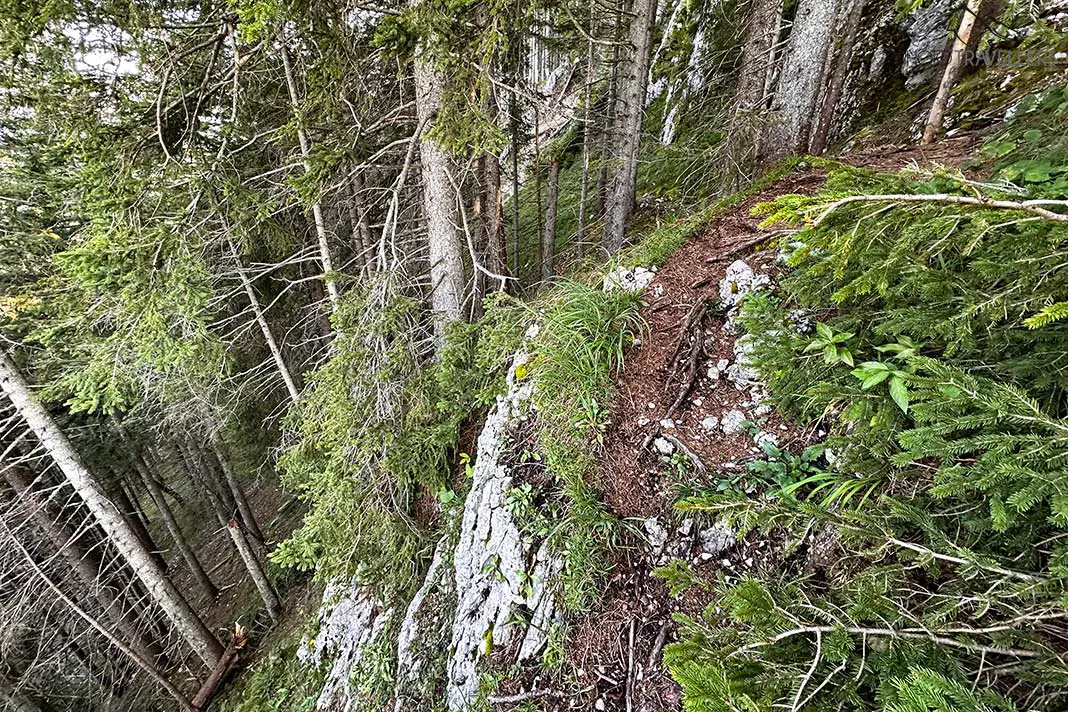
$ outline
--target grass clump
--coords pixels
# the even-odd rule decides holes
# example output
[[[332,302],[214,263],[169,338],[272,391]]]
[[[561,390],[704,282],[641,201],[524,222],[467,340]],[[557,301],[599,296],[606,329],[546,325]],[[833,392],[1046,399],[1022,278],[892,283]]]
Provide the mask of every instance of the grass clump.
[[[566,512],[552,540],[564,551],[565,563],[563,579],[566,604],[573,609],[584,609],[599,591],[598,582],[608,569],[607,552],[616,536],[619,521],[606,510],[597,490],[591,483],[595,476],[597,451],[607,429],[613,389],[613,374],[622,365],[624,352],[641,330],[638,294],[606,291],[569,280],[558,285],[547,299],[547,305],[539,319],[542,328],[532,346],[535,354],[529,377],[534,379],[534,401],[538,415],[538,444],[547,468],[560,485],[567,501]]]

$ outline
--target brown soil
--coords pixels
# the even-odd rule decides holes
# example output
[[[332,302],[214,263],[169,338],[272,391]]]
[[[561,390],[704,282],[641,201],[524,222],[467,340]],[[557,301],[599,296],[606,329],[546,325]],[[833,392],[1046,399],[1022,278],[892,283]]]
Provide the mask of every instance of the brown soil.
[[[659,425],[685,385],[672,365],[684,322],[694,305],[704,298],[715,299],[728,264],[742,256],[755,269],[776,273],[772,251],[753,251],[753,244],[774,236],[774,229],[762,228],[750,213],[754,205],[788,193],[812,194],[824,184],[825,172],[814,169],[793,174],[718,216],[706,230],[686,243],[659,271],[648,289],[641,313],[649,329],[626,355],[624,368],[618,376],[613,425],[607,435],[599,484],[609,509],[623,518],[657,517],[670,527],[679,520],[673,509],[676,493],[669,466],[648,445],[656,434],[670,434],[697,455],[707,468],[706,485],[719,478],[723,463],[742,463],[760,455],[749,433],[730,435],[701,427],[702,419],[736,409],[751,414],[750,396],[724,379],[712,380],[707,377],[708,366],[724,358],[733,362],[735,335],[724,329],[724,316],[710,313],[702,322],[705,343],[691,391],[672,417],[673,428]],[[567,663],[584,694],[545,705],[545,709],[595,709],[647,712],[682,709],[680,690],[662,666],[662,647],[676,637],[672,613],[701,614],[709,598],[700,588],[692,588],[677,600],[671,597],[663,581],[651,575],[654,566],[640,537],[634,535],[617,560],[614,574],[601,599],[568,638]],[[883,171],[897,170],[910,165],[958,165],[975,150],[976,138],[965,136],[922,148],[884,147],[881,151],[842,158],[848,164]],[[775,543],[756,536],[744,539],[713,560],[696,562],[700,574],[733,577],[775,565]],[[812,436],[771,412],[760,428],[777,436],[781,447],[795,450],[811,441]]]

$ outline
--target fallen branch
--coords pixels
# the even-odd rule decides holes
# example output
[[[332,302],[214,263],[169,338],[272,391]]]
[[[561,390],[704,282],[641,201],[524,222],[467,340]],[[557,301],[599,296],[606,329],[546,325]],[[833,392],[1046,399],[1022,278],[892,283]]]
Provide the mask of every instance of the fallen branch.
[[[510,704],[522,702],[548,697],[562,698],[585,694],[594,690],[597,685],[590,685],[575,692],[549,689],[537,690],[532,690],[528,692],[505,696],[492,696],[487,698],[487,702],[491,704]]]
[[[947,194],[916,195],[912,194],[887,194],[885,195],[860,195],[843,198],[832,203],[813,222],[813,226],[819,226],[833,211],[847,204],[859,202],[941,203],[965,205],[994,209],[1015,210],[1029,212],[1049,220],[1068,223],[1068,214],[1062,214],[1043,208],[1044,205],[1063,207],[1068,208],[1068,200],[1044,200],[1040,199],[1023,201],[996,200],[983,197],[960,196]]]
[[[941,635],[937,632],[920,629],[897,629],[842,626],[809,626],[785,631],[765,641],[745,645],[730,654],[735,655],[771,645],[793,636],[813,633],[820,634],[840,631],[845,633],[869,636],[909,639],[926,639],[939,644],[975,652],[982,652],[1024,658],[1037,658],[1041,656],[1038,652],[1024,649],[999,647],[961,641]]]

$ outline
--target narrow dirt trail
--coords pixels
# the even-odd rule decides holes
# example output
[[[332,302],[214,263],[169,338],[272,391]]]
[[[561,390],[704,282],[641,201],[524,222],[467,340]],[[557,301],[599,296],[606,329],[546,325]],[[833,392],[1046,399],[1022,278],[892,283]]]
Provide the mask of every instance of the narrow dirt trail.
[[[620,549],[613,575],[603,596],[570,637],[566,658],[579,680],[586,681],[587,695],[560,702],[556,709],[592,709],[648,712],[683,709],[679,689],[661,664],[662,647],[674,639],[673,613],[699,616],[709,600],[694,587],[675,599],[652,570],[673,558],[687,559],[701,575],[734,577],[775,568],[775,543],[766,538],[737,541],[716,526],[683,518],[673,507],[678,491],[668,459],[673,454],[690,462],[688,477],[714,487],[717,480],[745,471],[745,461],[760,457],[761,447],[739,422],[760,420],[761,437],[773,437],[780,447],[796,452],[823,434],[802,431],[762,404],[762,387],[739,361],[738,333],[723,314],[706,310],[707,305],[732,301],[732,294],[782,273],[774,250],[753,251],[753,243],[765,243],[777,236],[775,228],[761,228],[752,207],[784,194],[816,192],[825,183],[826,172],[812,168],[786,177],[716,217],[709,227],[678,250],[659,271],[645,292],[641,313],[649,329],[628,353],[618,378],[612,427],[605,444],[599,487],[610,510],[631,524],[630,545]],[[959,165],[975,151],[976,139],[963,137],[927,147],[842,157],[843,163],[881,171],[893,171],[909,166]]]

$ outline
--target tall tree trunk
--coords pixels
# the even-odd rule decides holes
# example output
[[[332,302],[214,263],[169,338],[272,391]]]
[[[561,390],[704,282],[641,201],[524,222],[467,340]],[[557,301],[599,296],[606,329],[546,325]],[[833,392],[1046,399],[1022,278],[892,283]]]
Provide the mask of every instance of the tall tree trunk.
[[[746,27],[746,34],[742,49],[739,71],[739,80],[735,95],[738,108],[744,111],[760,110],[765,108],[765,98],[766,80],[772,69],[774,47],[778,38],[778,18],[782,11],[783,0],[752,0]]]
[[[278,596],[270,582],[243,530],[240,523],[237,519],[231,519],[227,524],[227,529],[236,548],[264,604],[269,616],[274,623],[279,623],[281,616],[281,604]]]
[[[279,600],[237,519],[232,518],[225,502],[211,484],[206,461],[206,454],[193,462],[195,476],[199,481],[222,528],[226,530],[247,571],[262,599],[272,620],[278,622],[281,608]],[[192,452],[191,457],[198,453]]]
[[[838,0],[800,0],[789,38],[786,59],[779,77],[773,104],[774,114],[762,140],[765,159],[774,160],[790,154],[807,152],[825,72],[826,59],[837,30]]]
[[[576,236],[576,249],[578,258],[582,259],[585,254],[586,233],[588,217],[588,206],[590,175],[591,149],[591,138],[592,86],[597,74],[595,63],[595,44],[591,35],[587,45],[587,61],[583,101],[581,113],[582,137],[582,165]],[[591,4],[589,30],[593,31],[593,9]]]
[[[153,560],[150,553],[83,463],[71,444],[46,411],[32,396],[26,383],[7,355],[0,353],[0,385],[16,409],[36,435],[38,439],[87,505],[107,535],[172,622],[175,629],[197,653],[208,667],[213,667],[222,655],[222,646],[174,585]]]
[[[465,288],[463,249],[458,229],[457,196],[450,173],[451,155],[427,135],[441,106],[446,79],[424,56],[417,56],[415,63],[416,107],[418,120],[423,127],[423,134],[420,140],[420,155],[431,286],[430,303],[438,345],[442,344],[447,326],[462,319]]]
[[[922,139],[924,145],[933,143],[941,131],[945,114],[952,91],[960,76],[964,59],[976,22],[982,0],[968,0],[956,36],[950,58],[943,73],[940,84],[929,113]]]
[[[300,99],[291,59],[284,37],[280,44],[284,73],[292,110],[296,121],[298,140],[305,172],[310,173],[312,169],[310,161],[311,144],[304,127],[300,111]],[[311,206],[314,226],[318,242],[321,263],[323,270],[323,279],[333,312],[337,309],[339,301],[339,292],[334,280],[332,259],[321,203],[315,200]]]
[[[626,228],[635,200],[635,186],[650,59],[652,27],[656,10],[656,0],[633,0],[626,43],[623,54],[625,72],[615,104],[614,134],[611,149],[611,170],[604,221],[604,247],[611,254],[616,254],[622,247]]]
[[[485,225],[487,250],[487,266],[490,271],[503,276],[509,275],[504,225],[502,214],[503,210],[501,182],[501,168],[499,156],[487,153],[484,158],[483,175],[485,202]],[[504,291],[507,285],[502,279],[497,289]]]
[[[368,210],[364,203],[362,178],[358,172],[350,175],[346,181],[349,196],[348,205],[348,216],[354,244],[354,249],[357,254],[356,263],[364,273],[374,265],[371,252],[374,240],[371,234]]]
[[[212,601],[218,596],[219,590],[211,580],[192,547],[182,531],[170,506],[166,501],[163,493],[151,472],[149,466],[139,454],[135,454],[135,466],[140,474],[151,499],[159,512],[165,526],[181,556],[207,600]]]
[[[864,8],[864,0],[846,0],[849,4],[844,31],[845,33],[835,59],[833,72],[829,82],[820,113],[818,123],[810,144],[810,152],[814,155],[820,155],[824,153],[831,126],[842,94],[852,57],[852,53]]]
[[[31,515],[37,527],[54,548],[68,563],[87,591],[91,591],[99,601],[106,617],[142,656],[150,660],[160,660],[165,653],[158,641],[153,641],[142,632],[136,619],[124,605],[123,595],[106,580],[107,569],[97,547],[86,547],[75,531],[62,520],[61,514],[49,501],[38,496],[32,489],[34,474],[18,464],[12,463],[4,467],[4,477],[17,496],[31,507]]]
[[[246,272],[236,246],[231,242],[229,246],[234,260],[238,275],[251,306],[254,317],[259,327],[279,374],[283,381],[292,402],[297,403],[299,399],[300,390],[288,366],[285,361],[280,347],[266,318],[265,314],[251,281]]]
[[[233,497],[239,515],[247,531],[261,543],[266,541],[262,530],[247,499],[246,495],[217,438],[212,438],[212,452],[224,476],[225,481]]]
[[[541,281],[546,283],[553,277],[555,267],[554,262],[555,254],[560,164],[559,158],[553,158],[547,168],[545,214],[542,238]]]

